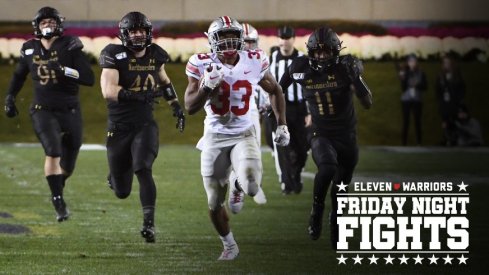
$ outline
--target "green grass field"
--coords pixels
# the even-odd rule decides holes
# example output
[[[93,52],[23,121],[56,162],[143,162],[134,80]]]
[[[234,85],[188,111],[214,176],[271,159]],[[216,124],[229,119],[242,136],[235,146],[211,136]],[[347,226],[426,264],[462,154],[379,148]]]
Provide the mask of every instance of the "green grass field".
[[[393,62],[366,62],[365,64],[365,78],[373,94],[374,104],[371,110],[365,111],[357,105],[359,143],[363,145],[399,145],[401,140],[400,86]],[[489,140],[489,114],[487,106],[489,106],[489,83],[486,78],[489,73],[487,64],[471,62],[462,64],[461,68],[467,85],[466,101],[474,116],[480,120],[486,142]],[[106,134],[105,132],[107,116],[105,102],[101,95],[99,81],[101,69],[97,66],[92,66],[96,76],[96,83],[94,87],[82,87],[80,97],[84,122],[84,143],[104,143]],[[32,99],[32,83],[28,79],[17,99],[20,116],[13,119],[9,119],[0,114],[0,142],[38,142],[33,132],[28,112]],[[184,136],[175,130],[175,123],[169,108],[166,103],[156,107],[155,116],[160,127],[160,144],[195,144],[202,134],[203,124],[203,110],[196,115],[187,117],[187,125]],[[427,75],[429,89],[424,96],[423,123],[423,145],[436,145],[442,140],[441,124],[434,89],[434,81],[440,69],[439,62],[422,62],[421,66]],[[187,83],[184,64],[167,64],[166,69],[179,95],[180,100],[183,104],[183,96]],[[3,101],[4,93],[8,86],[14,67],[9,65],[0,65],[0,86],[3,90],[0,97]],[[411,125],[409,142],[414,145],[414,126]]]
[[[139,235],[142,216],[139,204],[137,181],[130,197],[125,200],[118,200],[106,185],[107,164],[104,151],[81,151],[76,171],[68,183],[64,193],[73,217],[68,222],[56,223],[42,169],[44,159],[41,147],[17,147],[1,143],[0,188],[0,212],[12,214],[10,218],[0,217],[0,224],[21,225],[29,229],[31,233],[17,234],[0,234],[0,274],[152,274],[173,273],[236,274],[357,274],[361,273],[376,274],[480,274],[489,255],[487,230],[489,225],[486,198],[489,191],[488,149],[460,150],[429,149],[423,148],[361,147],[360,161],[352,181],[405,181],[428,180],[464,182],[469,184],[470,202],[468,210],[470,223],[470,240],[468,265],[430,265],[424,260],[422,265],[400,265],[396,259],[394,266],[386,266],[381,259],[378,265],[368,265],[365,258],[362,265],[338,265],[337,256],[330,247],[326,222],[322,238],[315,242],[309,240],[306,230],[312,195],[312,180],[310,176],[304,178],[305,186],[301,195],[282,196],[279,190],[270,153],[263,153],[264,171],[263,185],[269,201],[266,205],[258,206],[249,197],[245,201],[245,207],[240,214],[231,216],[231,226],[241,251],[240,256],[233,262],[216,262],[221,250],[221,244],[207,216],[207,203],[199,171],[199,152],[191,146],[162,146],[153,169],[158,191],[157,206],[157,243],[147,245]],[[312,173],[316,170],[312,161],[308,160],[306,171]]]

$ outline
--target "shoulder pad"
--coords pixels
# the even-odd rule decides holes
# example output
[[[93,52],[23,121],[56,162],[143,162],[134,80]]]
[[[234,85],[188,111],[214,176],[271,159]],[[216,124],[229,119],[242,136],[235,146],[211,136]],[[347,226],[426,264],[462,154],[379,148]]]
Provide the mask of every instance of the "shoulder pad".
[[[23,43],[22,48],[23,49],[28,48],[32,48],[35,44],[36,41],[39,41],[37,39],[33,38],[31,39],[30,39]]]
[[[197,79],[200,79],[203,74],[204,68],[209,64],[213,62],[213,54],[209,53],[196,53],[198,54],[193,54],[189,59],[186,66],[186,74]]]
[[[82,42],[79,38],[74,36],[70,36],[69,38],[70,38],[67,46],[68,50],[69,51],[76,50],[81,49],[79,50],[83,49],[84,46]]]
[[[152,43],[150,46],[151,50],[152,50],[155,58],[163,63],[167,63],[169,60],[170,59],[168,54],[163,48],[156,44]]]
[[[36,44],[36,39],[30,39],[28,40],[22,44],[22,46],[20,50],[20,54],[21,58],[25,58],[23,57],[27,55],[32,55],[34,51],[35,46],[36,48],[35,42]]]
[[[114,57],[119,54],[124,53],[126,53],[124,57],[128,57],[126,52],[130,51],[127,48],[121,45],[117,44],[108,44],[101,52],[101,54]],[[123,58],[118,58],[121,59]]]
[[[111,68],[115,67],[116,58],[118,60],[122,59],[127,58],[127,52],[126,54],[127,49],[121,45],[111,44],[109,44],[102,50],[99,59],[99,65],[103,68]]]
[[[341,64],[346,70],[350,79],[355,79],[363,73],[363,65],[361,61],[359,59],[348,54],[349,55],[340,56],[340,62]]]

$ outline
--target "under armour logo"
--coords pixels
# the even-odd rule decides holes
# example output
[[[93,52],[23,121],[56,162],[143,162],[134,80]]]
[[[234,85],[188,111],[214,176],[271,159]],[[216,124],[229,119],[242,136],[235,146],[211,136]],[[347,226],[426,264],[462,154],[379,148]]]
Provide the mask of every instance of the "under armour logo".
[[[107,132],[107,137],[112,137],[113,136],[113,132]]]
[[[328,75],[328,82],[330,80],[334,80],[335,78],[335,76],[333,75]]]

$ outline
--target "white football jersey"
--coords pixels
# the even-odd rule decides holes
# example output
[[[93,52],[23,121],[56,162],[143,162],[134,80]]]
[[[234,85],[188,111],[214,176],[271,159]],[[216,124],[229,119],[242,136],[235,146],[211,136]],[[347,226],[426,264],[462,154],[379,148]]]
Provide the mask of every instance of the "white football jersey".
[[[249,111],[252,104],[256,104],[253,98],[253,89],[263,77],[269,66],[269,61],[267,55],[261,50],[254,51],[239,51],[239,61],[234,66],[222,64],[215,53],[194,54],[189,60],[186,66],[186,74],[190,77],[200,80],[204,75],[204,71],[210,64],[214,63],[221,68],[224,75],[223,81],[221,83],[218,96],[207,100],[204,107],[206,112],[206,117],[204,121],[205,130],[211,133],[234,134],[241,133],[253,126]]]

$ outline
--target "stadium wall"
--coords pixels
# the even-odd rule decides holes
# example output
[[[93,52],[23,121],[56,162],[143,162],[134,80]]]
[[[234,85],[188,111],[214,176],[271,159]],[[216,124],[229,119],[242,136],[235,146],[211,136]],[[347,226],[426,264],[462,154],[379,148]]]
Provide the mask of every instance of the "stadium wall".
[[[52,6],[56,8],[66,17],[70,20],[84,21],[119,20],[122,15],[132,10],[138,10],[149,16],[153,21],[160,20],[178,21],[209,20],[225,14],[230,15],[240,20],[315,20],[334,19],[357,20],[402,20],[425,21],[489,21],[489,1],[477,0],[327,0],[207,0],[166,0],[162,1],[152,0],[50,0],[43,1],[34,0],[0,0],[0,21],[20,21],[31,20],[36,11],[42,6]]]

